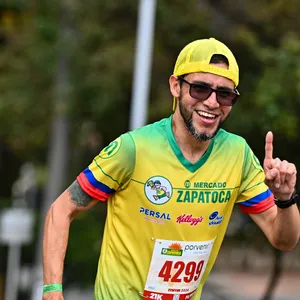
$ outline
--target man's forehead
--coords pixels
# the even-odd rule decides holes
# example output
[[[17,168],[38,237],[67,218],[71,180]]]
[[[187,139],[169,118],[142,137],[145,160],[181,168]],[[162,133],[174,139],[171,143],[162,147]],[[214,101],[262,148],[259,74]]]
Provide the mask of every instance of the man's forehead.
[[[214,86],[226,86],[230,88],[234,88],[234,83],[232,80],[222,76],[211,73],[202,72],[198,72],[196,73],[189,73],[187,77],[189,81],[198,82],[196,81],[202,82],[206,82]]]

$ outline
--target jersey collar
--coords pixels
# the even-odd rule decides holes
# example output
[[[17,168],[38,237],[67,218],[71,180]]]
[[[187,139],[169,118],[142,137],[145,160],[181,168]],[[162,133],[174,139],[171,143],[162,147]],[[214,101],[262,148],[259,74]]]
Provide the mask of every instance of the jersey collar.
[[[214,139],[212,139],[207,150],[203,156],[196,162],[192,163],[184,157],[179,146],[178,145],[173,133],[172,126],[172,121],[173,115],[171,115],[167,120],[166,132],[167,134],[168,140],[173,151],[176,156],[182,165],[191,172],[195,172],[196,171],[202,166],[203,166],[209,157],[212,151],[214,143]]]

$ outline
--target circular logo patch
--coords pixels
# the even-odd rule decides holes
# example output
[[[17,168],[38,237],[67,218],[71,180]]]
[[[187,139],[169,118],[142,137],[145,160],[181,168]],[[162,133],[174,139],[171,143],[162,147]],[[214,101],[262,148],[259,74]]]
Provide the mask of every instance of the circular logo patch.
[[[103,159],[109,158],[113,156],[119,151],[121,144],[121,139],[120,137],[118,138],[112,142],[100,152],[99,156]]]
[[[147,180],[147,181],[144,186],[144,188],[145,194],[150,202],[154,204],[159,205],[164,204],[169,201],[172,196],[172,186],[168,179],[165,178],[160,176],[154,176]]]
[[[190,180],[186,180],[184,184],[184,185],[186,188],[190,188],[191,187],[191,183]]]

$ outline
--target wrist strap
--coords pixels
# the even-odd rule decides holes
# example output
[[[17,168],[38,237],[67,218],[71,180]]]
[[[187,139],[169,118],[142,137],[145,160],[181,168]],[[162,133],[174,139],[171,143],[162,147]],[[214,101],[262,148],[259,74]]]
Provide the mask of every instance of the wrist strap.
[[[282,209],[284,209],[289,207],[297,203],[298,198],[299,198],[298,194],[294,194],[289,200],[281,200],[274,198],[274,201],[277,206]]]
[[[43,294],[50,292],[58,291],[62,291],[62,284],[50,284],[48,285],[44,285],[43,288]]]

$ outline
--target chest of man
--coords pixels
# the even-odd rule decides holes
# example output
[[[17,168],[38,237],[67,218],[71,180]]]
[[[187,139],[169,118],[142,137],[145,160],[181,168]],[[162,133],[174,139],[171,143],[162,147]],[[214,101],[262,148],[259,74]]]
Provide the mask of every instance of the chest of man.
[[[118,192],[118,196],[114,202],[114,213],[124,215],[123,222],[128,222],[127,229],[131,222],[137,222],[143,228],[148,228],[155,237],[157,232],[164,238],[171,235],[175,238],[182,238],[182,234],[188,229],[189,233],[188,239],[199,238],[199,231],[203,232],[203,239],[209,239],[215,237],[218,226],[222,223],[227,210],[231,210],[238,196],[242,173],[242,161],[239,155],[233,156],[220,155],[213,151],[203,165],[192,171],[179,161],[171,150],[166,148],[163,154],[157,155],[156,151],[137,152],[135,168],[131,181],[125,189]],[[126,216],[130,216],[130,221]]]

